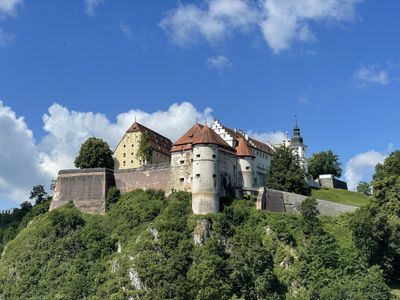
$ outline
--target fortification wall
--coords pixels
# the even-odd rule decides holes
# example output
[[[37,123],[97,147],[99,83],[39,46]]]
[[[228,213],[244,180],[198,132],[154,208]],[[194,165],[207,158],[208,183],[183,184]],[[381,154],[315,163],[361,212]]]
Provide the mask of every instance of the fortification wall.
[[[174,176],[172,176],[173,168],[168,164],[166,165],[162,165],[148,166],[136,169],[118,170],[114,171],[115,184],[118,189],[123,193],[131,191],[137,189],[154,189],[163,190],[167,195],[171,193],[173,189],[179,190],[178,184],[174,184],[173,180]]]
[[[319,179],[318,180],[320,187],[325,188],[331,188],[342,189],[347,190],[347,183],[336,178],[332,175],[320,175]]]
[[[260,189],[259,192],[257,206],[258,209],[263,209],[271,211],[279,212],[298,213],[300,209],[301,204],[307,197],[302,195],[269,189]],[[325,215],[332,216],[337,215],[342,213],[353,212],[358,208],[354,206],[341,204],[319,199],[317,199],[317,207],[321,215]]]
[[[53,199],[50,206],[50,211],[65,204],[71,202],[73,202],[75,206],[83,212],[95,214],[105,214],[105,201],[108,188],[114,185],[114,178],[112,170],[104,169],[87,169],[83,170],[63,170],[59,172],[54,193]]]

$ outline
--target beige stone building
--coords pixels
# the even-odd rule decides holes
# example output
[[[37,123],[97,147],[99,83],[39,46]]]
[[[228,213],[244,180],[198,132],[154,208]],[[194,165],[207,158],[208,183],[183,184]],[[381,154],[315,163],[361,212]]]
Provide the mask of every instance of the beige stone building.
[[[172,142],[167,138],[137,122],[135,122],[126,132],[117,146],[114,152],[114,169],[118,170],[138,168],[144,165],[170,163],[171,159],[171,152]],[[137,155],[141,138],[144,133],[147,133],[149,137],[149,141],[152,151],[152,156],[149,161],[143,162]]]

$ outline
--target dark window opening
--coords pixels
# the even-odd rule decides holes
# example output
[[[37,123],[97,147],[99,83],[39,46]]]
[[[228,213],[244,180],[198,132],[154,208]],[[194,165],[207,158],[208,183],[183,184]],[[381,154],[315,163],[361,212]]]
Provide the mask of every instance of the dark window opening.
[[[196,174],[196,178],[199,178],[200,176],[200,174]]]
[[[200,154],[197,154],[196,157],[199,158],[200,158]]]
[[[216,155],[215,154],[211,157],[216,158]]]
[[[180,164],[184,164],[185,161],[184,160],[180,160]]]
[[[248,166],[247,165],[246,170],[250,170],[250,167]]]
[[[184,183],[184,178],[179,178],[179,182],[182,183]]]

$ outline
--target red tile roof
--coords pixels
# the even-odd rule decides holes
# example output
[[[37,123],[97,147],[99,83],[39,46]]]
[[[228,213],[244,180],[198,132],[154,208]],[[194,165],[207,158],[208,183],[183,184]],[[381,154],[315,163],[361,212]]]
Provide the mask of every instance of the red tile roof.
[[[137,122],[135,122],[127,131],[127,133],[134,132],[142,132],[142,133],[146,132],[149,136],[149,143],[153,151],[156,151],[162,153],[166,155],[171,155],[172,141],[158,133],[148,128]]]
[[[206,124],[205,126],[200,124],[196,123],[193,127],[186,132],[183,136],[174,143],[171,152],[176,152],[181,151],[188,150],[192,149],[193,145],[202,144],[215,144],[220,146],[224,149],[230,152],[234,153],[236,151],[231,147],[216,133],[210,128]]]
[[[254,157],[254,156],[251,150],[246,141],[243,137],[241,137],[238,139],[238,143],[236,147],[236,152],[237,156],[246,157]]]

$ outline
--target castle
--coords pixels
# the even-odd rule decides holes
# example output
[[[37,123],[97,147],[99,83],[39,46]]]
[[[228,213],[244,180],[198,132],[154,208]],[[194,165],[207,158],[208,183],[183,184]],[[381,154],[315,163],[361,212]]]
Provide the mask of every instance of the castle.
[[[139,188],[147,189],[151,188],[164,190],[166,194],[176,191],[187,191],[192,193],[192,206],[194,214],[205,214],[219,211],[221,197],[231,196],[240,197],[245,193],[255,192],[263,186],[276,148],[280,146],[262,142],[250,137],[241,130],[228,128],[216,120],[209,126],[196,123],[181,137],[173,144],[169,139],[136,122],[129,128],[114,151],[115,170],[102,169],[66,170],[60,171],[56,184],[54,199],[51,204],[51,210],[71,201],[83,211],[91,213],[105,213],[105,199],[107,191],[110,186],[115,186],[123,192],[127,192]],[[290,147],[304,168],[307,168],[306,149],[297,122],[290,141],[284,141],[285,146]],[[149,160],[145,161],[137,155],[140,139],[145,135],[152,151]]]

